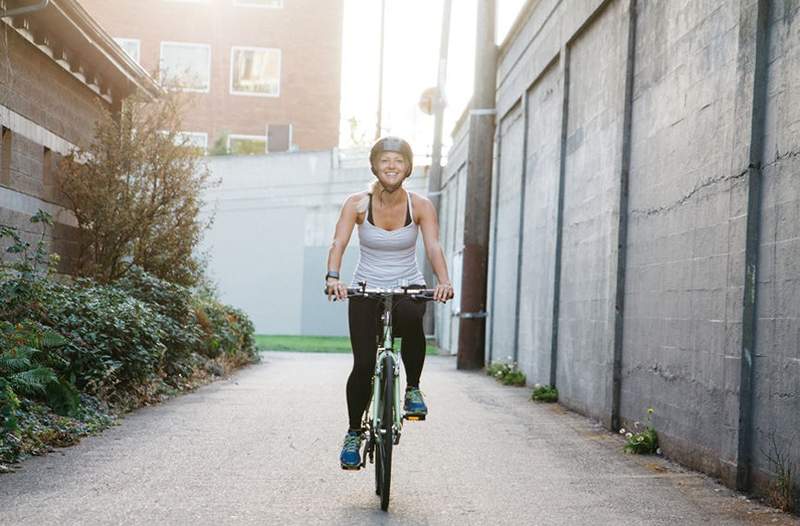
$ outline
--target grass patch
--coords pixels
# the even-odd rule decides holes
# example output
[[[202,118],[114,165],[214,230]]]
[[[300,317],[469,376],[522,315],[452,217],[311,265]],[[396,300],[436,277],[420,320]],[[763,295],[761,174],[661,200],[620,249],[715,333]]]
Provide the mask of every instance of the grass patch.
[[[255,344],[259,351],[321,352],[326,353],[350,353],[351,349],[349,337],[302,336],[274,335],[255,335]],[[437,348],[432,345],[426,345],[426,355],[434,355],[438,354]],[[395,345],[399,350],[401,340],[400,338],[395,338]]]

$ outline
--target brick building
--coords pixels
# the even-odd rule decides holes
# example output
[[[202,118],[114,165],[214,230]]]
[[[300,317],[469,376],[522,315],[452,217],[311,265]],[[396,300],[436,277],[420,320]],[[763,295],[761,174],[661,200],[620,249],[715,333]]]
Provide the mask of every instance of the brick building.
[[[77,228],[76,220],[66,209],[54,183],[54,170],[60,157],[78,146],[85,146],[93,136],[94,123],[103,110],[117,111],[125,97],[134,92],[157,94],[162,88],[125,54],[75,0],[24,1],[8,0],[0,3],[0,130],[2,138],[0,152],[0,224],[18,226],[31,237],[35,234],[28,219],[41,208],[53,216],[55,224],[51,233],[52,249],[62,255],[63,270],[69,270]]]
[[[191,93],[193,104],[184,121],[185,132],[198,146],[211,147],[218,139],[234,153],[251,153],[271,151],[330,149],[338,144],[343,4],[342,0],[81,0],[84,6],[135,60],[150,72],[158,71],[163,84],[177,86]]]

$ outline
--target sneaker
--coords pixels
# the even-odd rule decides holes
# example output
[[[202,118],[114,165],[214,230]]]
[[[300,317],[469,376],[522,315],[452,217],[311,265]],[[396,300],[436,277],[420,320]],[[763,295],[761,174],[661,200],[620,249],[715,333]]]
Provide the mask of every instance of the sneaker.
[[[351,470],[359,470],[361,465],[360,449],[362,438],[361,432],[349,431],[345,437],[343,447],[340,456],[340,461],[342,469]]]
[[[408,388],[405,393],[404,407],[405,417],[417,417],[422,420],[427,415],[428,409],[424,401],[421,391],[417,388]]]

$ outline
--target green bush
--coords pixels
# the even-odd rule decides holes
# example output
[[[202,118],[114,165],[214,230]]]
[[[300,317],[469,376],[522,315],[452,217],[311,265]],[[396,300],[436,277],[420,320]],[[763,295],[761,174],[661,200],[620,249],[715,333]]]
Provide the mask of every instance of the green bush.
[[[534,401],[548,403],[554,403],[558,401],[558,391],[555,387],[548,385],[541,386],[541,385],[536,384],[532,392],[531,399]]]
[[[114,283],[102,284],[90,279],[55,278],[54,270],[59,258],[48,255],[44,249],[44,227],[50,224],[49,216],[41,212],[30,221],[42,224],[43,233],[33,249],[16,228],[0,225],[0,243],[4,241],[6,256],[0,259],[0,473],[25,455],[41,453],[53,445],[67,445],[112,423],[115,414],[195,386],[210,376],[256,360],[253,325],[243,311],[221,304],[209,289],[194,290],[159,279],[136,267]]]
[[[231,357],[237,353],[241,353],[247,357],[254,359],[256,355],[256,350],[254,342],[254,327],[250,319],[241,310],[222,304],[212,298],[200,298],[195,303],[195,310],[199,324],[203,331],[202,344],[200,350],[206,357],[213,358],[223,355]]]

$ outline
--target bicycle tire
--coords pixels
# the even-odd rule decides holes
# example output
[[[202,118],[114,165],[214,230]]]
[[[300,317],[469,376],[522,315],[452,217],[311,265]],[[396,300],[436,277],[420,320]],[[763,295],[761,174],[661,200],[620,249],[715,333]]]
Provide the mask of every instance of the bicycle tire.
[[[387,511],[389,503],[390,494],[393,440],[394,408],[394,366],[392,358],[388,355],[384,357],[383,370],[383,401],[381,427],[383,434],[383,439],[381,443],[381,451],[382,455],[381,464],[381,510]]]

